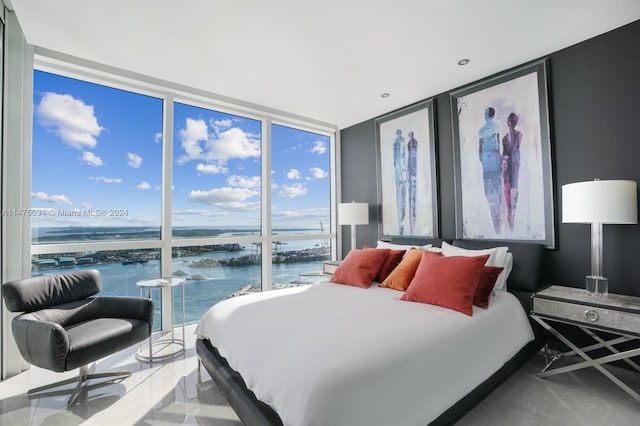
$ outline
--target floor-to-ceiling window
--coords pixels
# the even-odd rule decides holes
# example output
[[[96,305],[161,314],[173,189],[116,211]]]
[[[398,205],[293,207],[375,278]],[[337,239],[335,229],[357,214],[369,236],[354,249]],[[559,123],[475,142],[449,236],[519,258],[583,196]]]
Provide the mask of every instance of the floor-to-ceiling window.
[[[280,124],[271,124],[271,214],[273,251],[272,258],[272,277],[275,286],[285,286],[294,284],[309,283],[322,279],[322,262],[331,259],[331,239],[326,235],[329,233],[331,204],[330,141],[329,136]]]
[[[163,99],[36,70],[34,74],[31,186],[31,208],[25,211],[31,217],[32,275],[61,272],[71,269],[97,268],[102,276],[103,295],[137,295],[136,281],[159,276],[160,270],[160,253],[159,249],[161,209],[162,145],[163,105]],[[160,315],[160,303],[156,303],[156,316]],[[162,322],[155,320],[156,329]]]
[[[261,289],[261,192],[262,120],[223,112],[209,108],[175,101],[174,105],[171,216],[173,244],[172,263],[172,274],[191,280],[187,294],[188,313],[187,320],[196,321],[209,306],[233,294]]]
[[[32,274],[46,274],[81,268],[97,268],[102,272],[104,293],[126,295],[137,294],[136,280],[169,274],[186,278],[186,322],[196,322],[209,306],[229,296],[268,288],[319,281],[322,261],[330,258],[335,236],[331,231],[332,164],[333,134],[297,123],[275,122],[270,115],[260,111],[237,112],[208,101],[178,100],[163,87],[157,91],[131,89],[123,85],[100,84],[36,69],[34,73],[31,208],[25,211],[31,218]],[[158,316],[162,303],[156,303]],[[182,322],[178,315],[173,322]]]

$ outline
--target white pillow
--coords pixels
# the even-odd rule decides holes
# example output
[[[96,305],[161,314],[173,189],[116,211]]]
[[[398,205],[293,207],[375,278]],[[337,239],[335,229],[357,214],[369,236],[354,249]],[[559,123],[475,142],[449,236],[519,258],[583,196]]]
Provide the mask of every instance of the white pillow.
[[[433,246],[430,244],[420,246],[414,245],[409,245],[395,244],[384,241],[378,240],[377,243],[376,248],[381,249],[404,250],[410,250],[411,248],[415,248],[421,250],[427,250]]]
[[[513,264],[513,257],[512,253],[508,252],[507,251],[506,256],[504,269],[499,276],[496,282],[496,286],[500,284],[502,289],[507,290],[507,286],[506,282],[509,275],[512,270]]]
[[[472,250],[454,246],[442,241],[442,252],[444,256],[478,256],[486,254],[489,254],[489,258],[485,264],[487,266],[503,267],[504,269],[498,277],[494,289],[506,291],[506,284],[507,278],[512,268],[512,254],[508,252],[508,247],[497,247],[486,249]]]

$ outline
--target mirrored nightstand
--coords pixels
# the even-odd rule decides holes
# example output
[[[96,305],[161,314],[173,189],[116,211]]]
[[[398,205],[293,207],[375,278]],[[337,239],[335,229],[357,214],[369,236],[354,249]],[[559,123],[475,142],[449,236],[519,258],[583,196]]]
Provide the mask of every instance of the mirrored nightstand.
[[[593,367],[635,399],[640,402],[640,395],[602,366],[613,361],[623,361],[640,373],[640,366],[629,358],[640,355],[640,297],[611,294],[604,296],[589,295],[584,289],[552,285],[532,295],[532,308],[531,317],[560,341],[569,347],[571,351],[553,356],[542,371],[535,376],[545,377],[589,367]],[[580,348],[553,327],[553,323],[573,324],[593,339],[594,343],[588,346]],[[562,367],[551,368],[558,359],[577,355],[585,361]],[[593,358],[587,354],[601,348],[607,348],[612,354]],[[636,347],[628,350],[619,350],[614,346],[628,341],[636,341]],[[617,337],[606,340],[594,332],[599,330],[612,334]]]

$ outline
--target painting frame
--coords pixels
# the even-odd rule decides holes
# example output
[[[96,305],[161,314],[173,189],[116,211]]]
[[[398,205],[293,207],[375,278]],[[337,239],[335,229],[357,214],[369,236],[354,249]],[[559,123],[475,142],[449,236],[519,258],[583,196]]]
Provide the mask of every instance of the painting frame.
[[[548,60],[543,59],[465,86],[450,93],[453,139],[456,231],[456,238],[540,243],[547,248],[555,248],[554,200],[549,111]]]
[[[438,238],[439,234],[435,118],[435,100],[431,98],[390,113],[375,119],[376,140],[379,213],[379,228],[378,232],[380,239],[387,240],[398,237]]]

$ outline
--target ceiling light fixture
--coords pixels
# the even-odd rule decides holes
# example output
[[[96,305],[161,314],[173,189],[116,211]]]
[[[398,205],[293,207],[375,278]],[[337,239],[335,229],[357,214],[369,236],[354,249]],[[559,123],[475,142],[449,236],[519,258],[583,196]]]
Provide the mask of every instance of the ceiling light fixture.
[[[460,60],[456,63],[461,66],[467,65],[470,61],[470,59],[466,58]]]
[[[383,98],[386,98],[390,96],[390,94],[386,92],[384,94],[383,92],[380,96]]]

